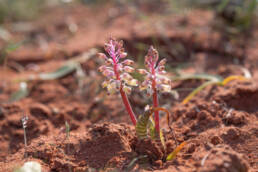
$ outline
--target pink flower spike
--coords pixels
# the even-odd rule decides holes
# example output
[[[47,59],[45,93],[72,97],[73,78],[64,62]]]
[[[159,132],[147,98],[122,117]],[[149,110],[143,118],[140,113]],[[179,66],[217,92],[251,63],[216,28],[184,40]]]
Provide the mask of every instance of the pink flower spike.
[[[146,90],[148,96],[152,96],[153,100],[153,107],[155,108],[159,106],[158,99],[158,93],[161,92],[170,92],[171,89],[170,80],[165,78],[161,77],[161,75],[166,73],[165,68],[166,59],[162,59],[158,64],[159,56],[158,51],[151,46],[148,51],[147,55],[145,57],[145,64],[147,71],[143,69],[139,69],[137,70],[140,74],[144,74],[145,75],[145,79],[143,83],[141,84],[140,89],[141,90]],[[153,114],[155,114],[155,128],[158,134],[159,132],[160,134],[159,119],[159,112],[157,111]]]
[[[150,46],[150,47],[146,56],[145,57],[145,63],[146,67],[150,70],[153,70],[156,66],[157,60],[158,62],[159,56],[157,50],[152,47],[154,46]]]
[[[132,86],[136,86],[138,85],[138,81],[132,77],[129,73],[135,71],[133,70],[135,69],[130,66],[126,66],[128,65],[132,65],[134,61],[130,60],[126,60],[121,63],[122,62],[119,62],[121,58],[126,58],[127,54],[124,50],[123,45],[123,41],[118,41],[112,38],[110,38],[108,42],[109,43],[105,43],[104,48],[107,53],[109,57],[102,53],[98,53],[100,57],[105,59],[105,62],[108,67],[104,65],[99,68],[99,71],[103,73],[103,75],[107,77],[108,81],[104,82],[103,82],[102,86],[107,89],[109,95],[118,92],[120,92],[123,102],[128,113],[134,125],[136,125],[136,118],[131,106],[127,97],[127,94],[131,94]]]

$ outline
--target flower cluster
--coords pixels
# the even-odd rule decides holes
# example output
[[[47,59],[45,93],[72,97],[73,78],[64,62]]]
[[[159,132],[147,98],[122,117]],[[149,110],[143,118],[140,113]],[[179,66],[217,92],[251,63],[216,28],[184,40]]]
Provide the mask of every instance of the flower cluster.
[[[107,78],[102,84],[102,88],[107,88],[108,93],[111,94],[121,91],[121,90],[127,94],[131,93],[132,86],[138,86],[138,80],[134,79],[129,73],[130,73],[134,72],[134,68],[130,66],[134,63],[134,61],[127,59],[124,60],[120,62],[120,60],[126,58],[127,54],[124,50],[123,45],[123,41],[118,41],[112,38],[111,38],[108,43],[105,44],[104,48],[107,53],[110,56],[108,57],[103,53],[99,53],[98,55],[105,60],[105,65],[99,67],[99,71]]]
[[[139,86],[140,90],[147,90],[147,95],[149,96],[153,95],[154,88],[155,90],[162,92],[170,92],[171,90],[171,80],[167,78],[167,77],[163,75],[166,74],[165,67],[166,59],[162,59],[158,64],[159,56],[159,55],[156,49],[155,49],[151,46],[148,51],[147,55],[145,57],[145,65],[147,70],[143,69],[138,69],[137,71],[141,74],[145,75],[145,78],[141,85]]]

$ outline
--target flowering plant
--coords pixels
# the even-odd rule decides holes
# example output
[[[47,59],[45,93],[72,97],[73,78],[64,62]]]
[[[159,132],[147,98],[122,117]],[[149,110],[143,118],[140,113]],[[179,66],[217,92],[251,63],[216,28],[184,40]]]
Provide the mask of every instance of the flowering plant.
[[[147,94],[148,96],[152,96],[153,100],[153,107],[156,108],[159,106],[158,99],[158,93],[161,92],[170,92],[171,90],[171,80],[164,76],[165,73],[166,75],[165,66],[166,60],[165,58],[158,62],[159,58],[159,56],[158,51],[151,46],[148,51],[147,55],[145,57],[145,65],[147,70],[143,69],[138,69],[137,71],[141,74],[145,75],[145,79],[144,80],[140,86],[140,90],[147,90]],[[159,122],[159,112],[155,110],[155,127],[157,132],[159,133],[160,129]]]
[[[102,84],[103,88],[107,88],[108,93],[111,94],[118,92],[120,93],[124,104],[127,111],[134,125],[135,125],[136,133],[139,139],[143,139],[148,137],[148,133],[150,134],[152,139],[158,139],[162,144],[164,148],[166,147],[163,135],[160,131],[159,120],[159,111],[164,111],[167,115],[167,123],[169,126],[169,113],[166,109],[159,107],[158,98],[158,92],[171,92],[171,80],[164,76],[165,72],[166,74],[165,67],[166,59],[159,60],[159,55],[156,49],[151,46],[148,51],[147,55],[145,57],[145,63],[146,69],[138,69],[137,71],[141,74],[145,75],[144,81],[139,85],[137,80],[133,78],[130,74],[136,70],[131,66],[135,61],[124,58],[128,55],[124,50],[122,41],[118,41],[112,38],[110,38],[109,42],[105,44],[104,48],[108,56],[102,52],[97,55],[105,60],[105,65],[99,67],[99,71],[107,78]],[[153,102],[153,107],[146,108],[145,113],[139,116],[138,121],[135,115],[129,102],[127,95],[130,94],[133,86],[139,86],[140,90],[147,90],[147,95],[152,96]],[[166,160],[172,160],[176,155],[183,147],[187,142],[183,142],[171,153],[166,157]],[[154,122],[151,116],[153,112],[155,115],[155,119]]]
[[[109,42],[105,44],[104,48],[107,53],[109,57],[102,53],[97,54],[105,60],[105,65],[99,67],[99,71],[107,78],[102,84],[102,88],[107,88],[108,93],[111,94],[118,92],[120,92],[123,102],[128,113],[134,125],[136,126],[137,120],[128,99],[127,95],[131,93],[132,86],[138,86],[138,80],[134,79],[130,74],[136,70],[130,66],[135,62],[133,60],[125,59],[127,55],[123,47],[123,42],[110,38]],[[145,79],[139,86],[140,90],[147,90],[147,95],[152,96],[153,100],[153,107],[156,108],[159,106],[158,99],[158,92],[171,92],[171,80],[163,75],[166,74],[165,67],[166,59],[159,60],[159,55],[156,49],[151,46],[148,51],[147,55],[145,57],[145,65],[147,70],[143,69],[138,69],[137,71],[141,74],[145,75]],[[158,134],[160,130],[159,121],[159,112],[155,110],[155,127]]]
[[[109,57],[108,57],[103,53],[99,53],[99,57],[105,59],[105,65],[99,67],[99,71],[107,78],[102,84],[102,88],[107,88],[108,93],[111,94],[118,92],[120,92],[123,102],[130,117],[134,125],[136,125],[136,121],[137,121],[134,113],[129,102],[127,95],[131,93],[132,86],[138,86],[138,80],[134,79],[133,78],[129,73],[133,72],[134,68],[130,66],[134,63],[134,61],[124,58],[128,55],[127,54],[124,50],[122,41],[118,41],[112,38],[111,38],[108,43],[105,44],[104,48],[107,53],[108,53]]]

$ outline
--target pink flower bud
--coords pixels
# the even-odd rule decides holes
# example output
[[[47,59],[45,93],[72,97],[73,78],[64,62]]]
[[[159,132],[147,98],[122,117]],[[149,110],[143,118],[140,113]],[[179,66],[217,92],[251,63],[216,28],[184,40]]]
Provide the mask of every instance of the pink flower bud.
[[[126,59],[128,60],[123,61],[122,64],[129,65],[130,65],[134,64],[134,61],[132,60]]]
[[[115,75],[114,72],[108,69],[107,69],[103,71],[103,75],[109,78],[114,78]]]
[[[162,84],[158,84],[157,87],[158,90],[162,92],[170,92],[171,90],[171,86],[169,85]]]
[[[111,45],[107,43],[105,43],[104,46],[105,51],[107,52],[111,51],[110,50]]]
[[[157,73],[162,75],[168,73],[164,70],[160,71],[157,71],[159,72]]]
[[[118,43],[116,40],[112,40],[115,42],[115,45],[116,43],[118,48],[123,48],[123,40],[120,40]]]
[[[137,69],[137,72],[141,74],[146,75],[148,74],[147,70],[143,69]]]
[[[166,77],[159,77],[160,83],[163,84],[170,85],[171,84],[171,80]]]
[[[163,71],[165,70],[165,66],[158,66],[158,72]]]
[[[99,67],[98,70],[100,72],[102,72],[108,68],[104,65],[103,65]]]
[[[123,73],[121,76],[122,80],[127,81],[129,81],[133,79],[133,78],[130,74],[126,73]]]
[[[126,54],[128,53],[124,52],[120,54],[120,58],[124,58],[128,55]]]
[[[107,56],[103,53],[99,53],[97,54],[99,58],[103,59],[107,59]]]
[[[163,59],[159,62],[159,66],[164,66],[166,64],[167,60],[165,58]]]
[[[106,65],[110,65],[113,64],[113,60],[109,58],[110,59],[106,59],[105,61]]]
[[[123,70],[123,65],[121,63],[117,63],[117,70],[120,72],[124,71]]]
[[[129,66],[124,66],[124,68],[123,68],[126,72],[130,73],[134,72],[134,68],[133,68]]]
[[[145,57],[145,63],[146,67],[150,69],[151,71],[151,68],[154,68],[159,58],[159,55],[157,50],[152,47],[154,46],[151,46],[148,51],[147,55]]]

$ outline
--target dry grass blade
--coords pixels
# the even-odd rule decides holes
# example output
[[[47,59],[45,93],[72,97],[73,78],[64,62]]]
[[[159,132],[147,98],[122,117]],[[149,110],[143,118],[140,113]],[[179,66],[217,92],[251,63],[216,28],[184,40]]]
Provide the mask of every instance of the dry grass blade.
[[[206,82],[201,85],[195,89],[184,99],[182,103],[185,104],[189,102],[194,96],[206,87],[213,84],[214,84],[218,83],[213,81],[210,81]]]
[[[135,166],[137,161],[144,158],[147,158],[147,155],[141,155],[143,156],[136,157],[127,165],[125,171],[131,171],[134,167]]]
[[[57,69],[56,71],[48,73],[43,73],[39,75],[39,79],[44,80],[53,80],[63,77],[72,72],[76,70],[78,65],[79,64],[74,63],[70,63],[70,64],[65,65]]]
[[[234,80],[238,80],[242,81],[250,79],[244,76],[238,75],[233,75],[231,76],[230,76],[222,80],[211,80],[204,83],[192,91],[182,102],[184,104],[188,103],[192,98],[202,90],[208,86],[211,85],[215,84],[220,86],[224,86],[228,83]]]
[[[176,148],[174,151],[167,156],[166,160],[169,161],[173,160],[175,157],[182,149],[186,144],[188,142],[184,142],[182,143],[177,147]]]
[[[247,80],[249,79],[243,76],[237,75],[233,75],[231,76],[230,76],[224,79],[220,84],[223,86],[230,82],[234,80]]]

